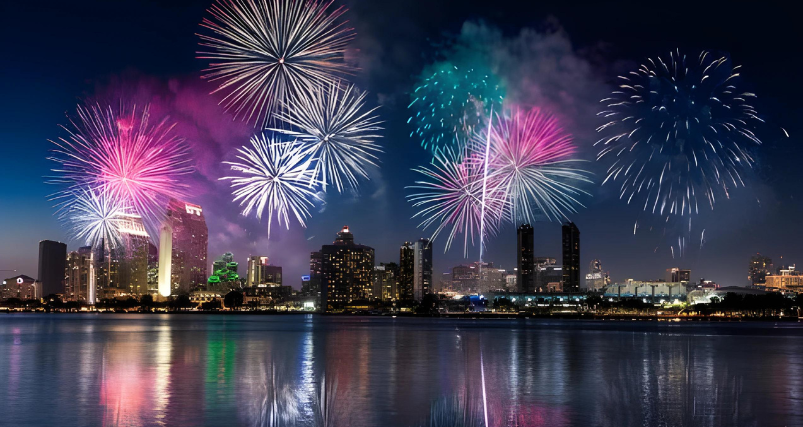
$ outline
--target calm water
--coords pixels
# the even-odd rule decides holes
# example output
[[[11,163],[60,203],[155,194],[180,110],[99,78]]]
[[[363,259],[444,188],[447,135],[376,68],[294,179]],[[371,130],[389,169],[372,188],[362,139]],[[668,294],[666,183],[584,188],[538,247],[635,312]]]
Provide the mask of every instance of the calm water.
[[[497,426],[770,426],[803,425],[803,328],[800,324],[744,323],[695,324],[681,323],[408,319],[311,316],[139,315],[60,315],[16,314],[0,316],[0,424],[14,426],[179,425],[478,426]]]

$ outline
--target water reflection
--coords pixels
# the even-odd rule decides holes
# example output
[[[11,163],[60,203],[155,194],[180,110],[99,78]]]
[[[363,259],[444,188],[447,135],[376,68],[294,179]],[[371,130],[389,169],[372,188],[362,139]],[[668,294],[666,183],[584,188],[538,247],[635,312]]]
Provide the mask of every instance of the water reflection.
[[[5,404],[1,425],[88,425],[399,426],[619,426],[642,425],[704,426],[747,425],[793,425],[803,419],[803,330],[796,324],[780,329],[769,324],[669,325],[638,323],[600,323],[513,321],[468,321],[302,316],[21,315],[2,316],[0,329],[0,400]]]

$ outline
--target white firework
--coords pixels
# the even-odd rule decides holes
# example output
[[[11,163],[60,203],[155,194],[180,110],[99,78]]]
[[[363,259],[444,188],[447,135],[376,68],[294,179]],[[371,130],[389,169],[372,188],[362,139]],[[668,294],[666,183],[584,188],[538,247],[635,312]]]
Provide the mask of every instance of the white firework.
[[[352,68],[343,61],[346,46],[354,37],[353,29],[344,26],[344,22],[337,22],[347,9],[340,7],[327,14],[331,1],[289,0],[219,0],[208,11],[212,17],[203,19],[201,26],[212,31],[212,35],[197,34],[201,40],[200,45],[209,50],[198,52],[198,58],[211,60],[203,77],[220,84],[215,92],[222,91],[225,95],[221,103],[236,115],[260,125],[269,121],[279,102],[284,101],[289,94],[313,90],[352,72]]]
[[[305,220],[310,217],[310,208],[314,206],[314,200],[321,200],[313,189],[315,184],[313,164],[315,159],[305,154],[302,146],[295,141],[289,142],[263,135],[252,136],[251,143],[252,147],[243,147],[237,150],[239,162],[222,162],[229,165],[233,171],[240,172],[239,176],[222,177],[221,180],[230,180],[233,191],[234,201],[239,202],[243,209],[242,214],[247,216],[255,209],[257,218],[261,219],[264,213],[268,218],[268,235],[269,237],[274,215],[279,223],[289,229],[291,213],[302,227],[306,227]]]
[[[382,129],[378,117],[374,113],[378,107],[364,111],[365,92],[359,93],[352,84],[342,89],[338,83],[331,83],[325,91],[319,91],[303,96],[292,96],[284,111],[277,113],[276,118],[297,129],[271,129],[296,137],[303,145],[306,153],[317,159],[314,178],[322,184],[324,192],[330,184],[340,192],[347,186],[353,189],[357,189],[359,177],[368,178],[366,167],[377,166],[378,160],[376,154],[382,152],[382,147],[375,141],[382,136],[377,133]]]
[[[82,190],[73,190],[67,199],[60,204],[58,212],[59,218],[69,226],[70,233],[73,238],[84,241],[86,245],[112,250],[122,246],[122,239],[120,228],[124,223],[126,216],[130,214],[129,208],[124,205],[120,198],[110,196],[106,193],[87,188]]]

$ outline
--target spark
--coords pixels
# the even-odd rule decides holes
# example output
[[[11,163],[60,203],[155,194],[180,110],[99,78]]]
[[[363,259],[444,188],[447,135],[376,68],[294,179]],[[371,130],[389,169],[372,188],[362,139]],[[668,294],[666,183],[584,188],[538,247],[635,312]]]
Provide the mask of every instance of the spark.
[[[325,192],[331,184],[341,193],[347,186],[353,189],[358,188],[358,177],[368,179],[367,166],[377,166],[378,160],[376,154],[382,152],[382,147],[375,141],[382,136],[377,133],[382,129],[375,111],[378,107],[364,110],[365,92],[359,93],[352,85],[342,88],[336,83],[328,85],[327,90],[317,91],[314,95],[304,96],[292,96],[284,111],[276,115],[277,119],[297,129],[271,129],[297,138],[302,144],[304,153],[316,158],[315,169],[311,178],[321,183]]]
[[[73,238],[84,241],[86,245],[94,247],[102,247],[108,250],[112,250],[121,247],[122,239],[120,228],[124,223],[126,216],[130,216],[129,209],[118,199],[111,197],[106,193],[99,192],[90,188],[70,191],[70,195],[59,204],[58,215],[59,219],[66,224]]]
[[[225,94],[221,102],[227,110],[256,125],[267,124],[280,103],[287,100],[290,95],[317,91],[325,84],[352,73],[352,68],[342,61],[346,47],[354,37],[354,30],[345,26],[345,22],[338,22],[347,9],[340,7],[327,14],[332,1],[292,0],[218,0],[208,11],[211,17],[203,19],[201,25],[213,34],[198,34],[201,40],[200,44],[205,50],[198,52],[198,58],[211,60],[202,77],[218,83],[217,91]]]
[[[237,162],[224,161],[232,170],[240,173],[236,176],[228,176],[219,179],[230,180],[233,190],[234,202],[239,202],[243,209],[242,214],[248,216],[254,209],[259,220],[266,212],[268,219],[268,236],[270,236],[274,215],[279,225],[289,229],[291,213],[302,227],[306,227],[305,220],[310,217],[310,208],[314,206],[314,200],[322,201],[310,186],[314,181],[313,159],[306,155],[301,145],[294,141],[287,142],[262,134],[251,138],[251,147],[246,146],[238,149]]]

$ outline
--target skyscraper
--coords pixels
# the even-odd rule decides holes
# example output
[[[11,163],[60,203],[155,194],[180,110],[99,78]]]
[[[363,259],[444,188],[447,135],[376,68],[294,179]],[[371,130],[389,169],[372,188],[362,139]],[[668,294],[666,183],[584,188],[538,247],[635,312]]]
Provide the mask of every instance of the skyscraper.
[[[338,232],[336,240],[330,245],[323,245],[321,249],[322,258],[321,269],[321,303],[324,310],[338,309],[356,300],[371,299],[373,288],[374,249],[365,245],[355,244],[353,235],[345,225],[342,230]]]
[[[319,251],[315,251],[310,253],[310,265],[309,288],[307,294],[310,296],[320,296],[321,289],[322,267],[323,254]]]
[[[141,217],[137,215],[125,215],[120,223],[120,233],[122,240],[121,247],[113,250],[111,256],[114,261],[118,262],[117,271],[117,276],[113,281],[118,287],[126,290],[132,294],[139,295],[148,294],[148,260],[151,244]]]
[[[766,282],[766,275],[771,274],[772,262],[771,258],[764,256],[759,253],[750,257],[750,260],[748,274],[748,279],[753,286],[763,286]]]
[[[163,295],[187,293],[197,286],[204,285],[207,279],[207,265],[208,229],[200,206],[172,199],[168,203],[166,218],[160,232],[159,270],[159,292]]]
[[[398,299],[398,265],[392,262],[390,263],[382,263],[374,268],[374,298],[383,301],[394,301]]]
[[[398,286],[399,300],[410,302],[414,300],[415,253],[413,244],[409,242],[405,242],[400,248],[400,258],[399,265]]]
[[[563,284],[563,292],[580,292],[580,234],[579,230],[575,224],[571,222],[565,222],[562,227]]]
[[[413,296],[416,301],[421,301],[424,295],[432,292],[432,246],[429,240],[425,238],[422,238],[413,244],[414,256],[413,279]]]
[[[532,292],[535,285],[534,274],[534,228],[528,224],[522,224],[517,231],[517,264],[516,279],[519,292]]]
[[[691,271],[687,269],[681,269],[676,267],[672,268],[666,270],[666,279],[668,282],[672,282],[676,283],[681,282],[690,282]]]
[[[64,243],[47,240],[39,241],[38,280],[42,285],[42,296],[46,296],[52,294],[63,294],[65,290],[64,286],[65,276],[65,268],[67,253],[67,247]]]
[[[79,301],[86,302],[88,297],[92,265],[91,247],[80,247],[77,251],[73,251],[68,254],[66,263],[65,280],[65,298],[70,301]]]
[[[270,286],[282,286],[282,270],[281,266],[270,265],[268,256],[252,256],[248,258],[247,275],[247,287],[261,286],[265,287]]]

